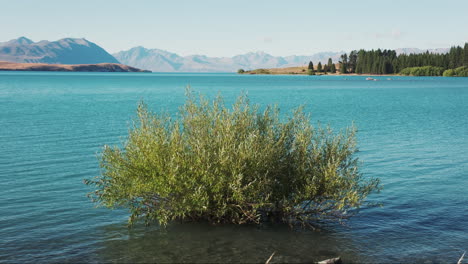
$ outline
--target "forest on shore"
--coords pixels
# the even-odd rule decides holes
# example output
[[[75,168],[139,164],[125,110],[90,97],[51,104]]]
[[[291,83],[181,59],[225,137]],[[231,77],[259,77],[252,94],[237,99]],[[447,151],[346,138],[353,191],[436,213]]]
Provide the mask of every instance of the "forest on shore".
[[[349,53],[342,54],[338,63],[336,65],[330,57],[327,63],[323,65],[319,61],[315,67],[312,61],[309,62],[307,69],[301,68],[299,73],[294,67],[283,69],[286,70],[293,69],[294,73],[289,71],[285,72],[277,69],[258,69],[249,71],[239,70],[238,73],[253,74],[309,74],[309,75],[334,73],[347,74],[376,74],[380,75],[393,74],[420,76],[431,76],[468,77],[468,43],[465,43],[464,47],[458,46],[452,46],[447,53],[432,53],[428,51],[421,53],[399,54],[394,50],[387,49],[367,50],[354,50]]]
[[[420,76],[461,76],[468,77],[468,43],[465,43],[464,47],[456,46],[451,47],[448,53],[432,53],[428,52],[417,54],[397,54],[395,50],[380,50],[380,49],[368,51],[364,50],[352,51],[349,55],[345,53],[341,56],[340,67],[340,73],[375,74],[396,74]]]

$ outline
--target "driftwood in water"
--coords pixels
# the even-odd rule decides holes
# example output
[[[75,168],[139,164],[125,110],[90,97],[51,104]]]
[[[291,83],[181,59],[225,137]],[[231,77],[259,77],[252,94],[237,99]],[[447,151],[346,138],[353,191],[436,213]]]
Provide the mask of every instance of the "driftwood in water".
[[[458,261],[457,264],[462,264],[462,262],[464,258],[466,252],[466,250]]]
[[[329,259],[327,259],[316,263],[319,264],[342,264],[342,261],[340,257],[335,258]],[[270,257],[269,257],[265,263],[265,264],[269,264],[276,252],[273,252]],[[462,260],[463,256],[462,257],[458,264],[462,264],[461,263],[460,261]]]
[[[327,259],[322,261],[317,262],[316,264],[341,264],[343,263],[340,257],[336,257],[338,258]],[[458,261],[457,264],[462,264],[462,262],[466,253],[467,252],[464,252]],[[276,252],[273,252],[271,256],[268,259],[265,264],[269,264]]]
[[[340,257],[336,257],[338,258],[335,258],[324,260],[316,263],[319,264],[342,264],[342,261]]]
[[[272,254],[268,259],[265,264],[269,264],[276,252],[273,252]]]

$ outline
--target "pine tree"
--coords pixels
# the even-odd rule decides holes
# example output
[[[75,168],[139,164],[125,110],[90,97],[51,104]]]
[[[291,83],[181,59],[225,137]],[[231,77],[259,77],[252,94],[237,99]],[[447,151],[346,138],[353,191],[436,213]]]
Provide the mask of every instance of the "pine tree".
[[[346,72],[345,68],[346,68],[344,64],[345,63],[340,62],[340,72],[341,74],[345,74]]]
[[[308,65],[308,70],[314,70],[313,62],[311,60]]]
[[[363,73],[363,69],[366,62],[366,53],[363,49],[359,50],[357,57],[359,58],[356,63],[356,68],[355,72],[359,74]]]
[[[372,64],[371,68],[370,73],[374,73],[372,74],[378,73],[378,61],[376,60],[372,60]]]
[[[322,65],[320,61],[317,66],[317,72],[322,72]]]
[[[347,73],[347,68],[348,64],[347,59],[347,55],[346,53],[342,55],[341,54],[340,69],[340,73],[344,74]]]
[[[347,67],[348,68],[350,73],[354,73],[356,72],[356,68],[357,64],[358,55],[357,51],[353,50],[350,54],[348,58],[348,62]]]
[[[449,52],[449,66],[447,66],[451,69],[457,68],[456,67],[456,63],[457,65],[456,60],[457,60],[456,55],[456,47],[451,47],[450,51]]]
[[[464,48],[464,61],[463,65],[467,67],[468,67],[468,43],[465,43]]]
[[[384,62],[381,58],[380,63],[379,75],[380,74],[384,74],[388,73],[386,71],[386,65],[385,60]]]
[[[457,67],[460,67],[464,65],[464,49],[462,47],[458,46],[457,47]]]
[[[335,64],[332,64],[330,68],[330,72],[332,73],[336,73],[336,68]]]

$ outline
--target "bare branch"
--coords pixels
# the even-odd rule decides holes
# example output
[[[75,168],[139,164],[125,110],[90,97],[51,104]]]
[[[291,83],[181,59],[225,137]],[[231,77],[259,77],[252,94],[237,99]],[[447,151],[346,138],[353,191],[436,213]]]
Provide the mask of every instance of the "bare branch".
[[[464,258],[466,251],[465,251],[458,261],[457,264],[462,264],[462,262]]]
[[[269,264],[276,252],[273,252],[270,257],[269,257],[265,263],[265,264]]]

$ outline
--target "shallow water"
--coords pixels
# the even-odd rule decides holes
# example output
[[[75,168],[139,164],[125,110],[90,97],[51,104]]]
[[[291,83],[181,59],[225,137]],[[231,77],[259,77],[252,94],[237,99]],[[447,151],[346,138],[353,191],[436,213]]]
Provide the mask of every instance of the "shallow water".
[[[227,74],[169,74],[0,72],[0,262],[263,262],[275,251],[274,262],[309,262],[340,255],[348,262],[456,262],[464,250],[468,250],[468,165],[468,78],[416,77],[394,77],[390,80],[365,81],[365,77],[313,76],[258,76]],[[284,114],[303,104],[314,120],[340,129],[354,122],[359,130],[359,156],[365,176],[381,178],[385,190],[369,197],[370,202],[383,202],[383,207],[364,210],[345,227],[333,226],[319,232],[295,230],[282,226],[211,226],[203,223],[173,224],[166,228],[138,226],[131,230],[126,227],[127,211],[96,208],[85,196],[90,189],[81,181],[99,174],[97,156],[103,144],[117,144],[123,141],[139,100],[144,100],[152,110],[174,113],[183,104],[185,85],[211,97],[220,92],[230,104],[241,91],[247,92],[252,102],[262,105],[278,104]]]

